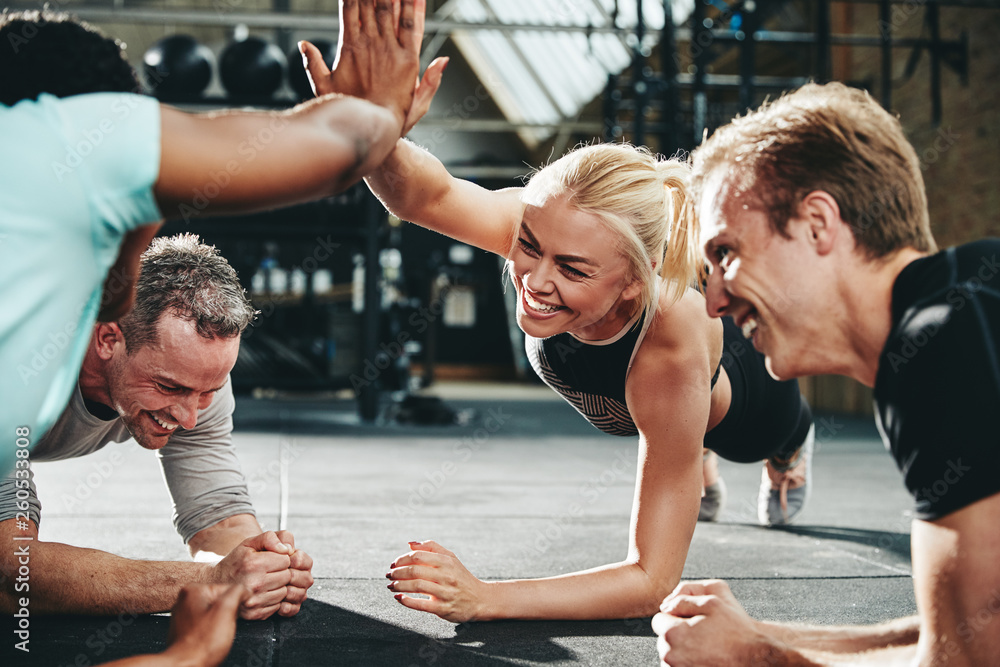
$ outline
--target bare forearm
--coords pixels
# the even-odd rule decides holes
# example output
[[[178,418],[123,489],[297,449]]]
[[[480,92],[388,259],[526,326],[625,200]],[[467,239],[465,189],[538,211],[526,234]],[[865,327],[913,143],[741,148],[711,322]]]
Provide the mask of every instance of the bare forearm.
[[[668,582],[658,585],[635,563],[619,563],[590,570],[549,578],[495,582],[488,584],[492,589],[485,620],[513,619],[532,620],[550,619],[571,620],[587,620],[633,618],[652,616],[656,612],[659,603],[675,582]]]
[[[798,650],[838,654],[854,654],[881,648],[916,645],[919,635],[919,617],[913,616],[873,626],[848,626],[834,627],[789,625],[767,622],[760,623],[762,631],[782,644]]]
[[[223,215],[250,212],[314,200],[341,191],[378,165],[393,149],[401,128],[394,113],[363,100],[329,94],[281,113],[229,111],[192,115],[167,106],[161,107],[161,169],[153,191],[164,216],[187,219],[202,214]]]
[[[756,622],[762,640],[751,656],[754,660],[776,667],[840,667],[848,665],[889,665],[910,666],[917,654],[917,641],[919,633],[919,621],[915,616],[876,626],[859,626],[833,627],[790,625],[768,622]]]
[[[785,667],[810,667],[817,666],[832,667],[863,666],[867,665],[885,667],[893,666],[898,667],[911,667],[917,655],[916,645],[879,648],[866,651],[847,654],[834,652],[803,651],[789,655],[788,661],[776,663]]]
[[[652,628],[659,638],[657,645],[661,660],[668,664],[764,664],[774,667],[844,667],[848,665],[896,665],[912,667],[917,653],[917,619],[902,619],[879,626],[861,627],[811,627],[756,621],[748,615],[725,582],[720,580],[682,582],[663,603],[660,612],[652,618]]]
[[[58,543],[32,542],[30,548],[30,569],[29,590],[21,592],[4,590],[3,607],[12,607],[12,598],[29,596],[33,613],[117,614],[122,612],[141,613],[155,613],[170,610],[182,586],[186,584],[206,580],[211,566],[197,563],[136,561],[92,549],[80,548]]]
[[[452,178],[441,162],[427,151],[404,139],[399,139],[393,150],[378,168],[365,177],[366,184],[390,212],[404,220],[421,224],[425,216],[425,211],[444,195]]]
[[[467,244],[504,256],[510,252],[515,232],[523,211],[519,188],[511,188],[494,191],[485,189],[471,182],[453,177],[436,157],[406,140],[400,140],[393,151],[380,167],[366,177],[366,183],[388,209],[400,218],[440,233]]]
[[[331,105],[329,123],[332,130],[340,135],[345,142],[353,143],[355,163],[344,175],[334,174],[340,178],[333,179],[335,192],[341,190],[368,174],[385,161],[388,156],[393,152],[399,137],[401,126],[399,119],[389,110],[358,99],[346,97]],[[359,116],[367,119],[366,123],[359,123]]]
[[[264,531],[252,514],[238,514],[222,520],[212,526],[197,533],[189,539],[188,548],[193,558],[202,562],[218,560],[228,555],[231,551],[248,538],[261,534]]]
[[[747,633],[737,624],[713,622],[713,614],[719,614],[717,605],[715,613],[705,609],[700,637],[689,637],[686,633],[678,636],[685,628],[669,621],[672,616],[660,614],[653,618],[653,627],[671,651],[670,656],[680,652],[691,664],[740,664],[767,665],[771,667],[841,667],[870,665],[912,667],[917,653],[916,644],[891,646],[864,646],[872,642],[863,637],[865,628],[842,627],[815,628],[756,622],[754,629]],[[797,640],[818,645],[835,646],[838,650],[805,649],[792,643]],[[842,641],[833,643],[828,635],[838,636]],[[851,636],[856,640],[853,646],[847,645]],[[705,645],[707,639],[714,643]],[[674,663],[664,658],[664,662]]]

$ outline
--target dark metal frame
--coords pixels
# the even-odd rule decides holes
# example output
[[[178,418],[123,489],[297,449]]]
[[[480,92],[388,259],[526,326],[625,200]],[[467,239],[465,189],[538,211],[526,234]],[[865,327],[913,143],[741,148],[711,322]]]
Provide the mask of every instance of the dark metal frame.
[[[660,73],[652,75],[639,45],[634,48],[631,82],[625,90],[631,92],[631,98],[616,91],[615,82],[609,83],[605,105],[605,128],[619,128],[619,132],[630,131],[632,142],[646,144],[648,131],[655,129],[659,135],[660,150],[667,153],[696,146],[707,128],[708,90],[722,88],[738,88],[741,109],[754,107],[758,89],[785,90],[797,87],[810,80],[824,82],[830,79],[832,45],[880,48],[880,102],[889,109],[892,103],[892,48],[913,48],[917,55],[924,50],[929,52],[931,60],[931,116],[933,125],[939,125],[942,119],[941,64],[945,63],[961,77],[964,85],[968,79],[968,39],[965,33],[955,40],[941,40],[939,25],[939,7],[944,6],[1000,8],[1000,3],[930,0],[920,3],[925,12],[924,20],[931,32],[930,38],[897,38],[892,35],[892,4],[912,4],[912,0],[816,0],[816,23],[814,32],[777,31],[762,29],[760,3],[746,2],[736,4],[744,20],[739,30],[711,29],[707,24],[706,0],[696,0],[688,30],[673,26],[670,0],[664,0],[665,20],[660,39]],[[815,46],[814,69],[802,77],[764,77],[756,74],[756,45],[764,43],[801,44]],[[832,34],[829,7],[834,3],[879,3],[880,34],[876,36]],[[707,71],[710,61],[709,44],[740,48],[739,76],[712,75]],[[682,139],[678,91],[690,89],[691,124],[687,142]],[[693,72],[689,76],[679,73],[676,66],[677,42],[687,41],[693,56]],[[654,107],[662,110],[662,122],[648,123],[646,113]],[[632,123],[620,121],[617,116],[622,110],[632,110]],[[641,19],[634,30],[640,44],[646,30]],[[770,9],[781,3],[769,3]]]

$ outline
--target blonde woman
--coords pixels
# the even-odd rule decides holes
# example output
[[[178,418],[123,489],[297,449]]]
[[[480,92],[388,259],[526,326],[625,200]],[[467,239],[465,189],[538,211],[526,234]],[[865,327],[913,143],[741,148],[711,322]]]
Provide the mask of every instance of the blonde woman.
[[[616,435],[639,436],[638,468],[628,558],[622,562],[553,578],[485,583],[472,575],[451,552],[434,542],[416,543],[390,566],[390,587],[403,605],[455,621],[503,619],[585,619],[639,617],[655,614],[661,600],[678,583],[700,508],[703,487],[716,485],[711,463],[702,462],[704,448],[741,463],[765,459],[759,518],[765,523],[786,523],[804,504],[812,417],[794,381],[779,383],[767,376],[762,359],[733,323],[709,319],[703,296],[695,288],[701,264],[682,214],[688,165],[675,160],[660,161],[646,151],[626,145],[599,145],[580,147],[535,174],[524,189],[489,191],[450,176],[435,157],[402,140],[390,158],[366,180],[387,207],[398,216],[507,258],[507,272],[518,296],[517,323],[526,335],[526,350],[534,370],[600,430]]]
[[[451,176],[435,157],[402,139],[386,161],[365,180],[390,211],[404,219],[507,258],[507,271],[518,296],[517,322],[526,335],[526,351],[536,372],[598,428],[615,435],[638,436],[638,465],[628,558],[622,562],[553,578],[486,583],[473,576],[453,553],[432,541],[410,544],[411,550],[390,564],[390,586],[400,604],[454,621],[506,619],[589,619],[651,616],[679,581],[706,487],[708,514],[717,514],[721,502],[713,454],[703,461],[705,448],[737,461],[766,461],[758,517],[765,523],[786,523],[805,502],[812,417],[795,381],[779,383],[768,377],[762,360],[731,321],[726,324],[708,317],[704,297],[695,289],[703,264],[685,220],[687,165],[676,160],[660,161],[649,152],[626,145],[597,145],[578,148],[535,174],[525,188],[490,191]],[[447,61],[432,62],[418,86],[403,135],[428,108]],[[319,52],[306,42],[302,44],[316,94],[335,91]]]

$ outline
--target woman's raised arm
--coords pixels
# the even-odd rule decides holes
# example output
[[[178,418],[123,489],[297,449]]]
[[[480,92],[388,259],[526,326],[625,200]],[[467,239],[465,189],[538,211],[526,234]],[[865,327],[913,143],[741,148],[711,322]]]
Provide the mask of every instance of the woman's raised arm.
[[[425,150],[402,138],[381,166],[366,177],[365,181],[390,212],[402,219],[436,231],[463,242],[503,256],[509,253],[523,210],[519,188],[491,191],[467,181],[453,177],[439,160]]]

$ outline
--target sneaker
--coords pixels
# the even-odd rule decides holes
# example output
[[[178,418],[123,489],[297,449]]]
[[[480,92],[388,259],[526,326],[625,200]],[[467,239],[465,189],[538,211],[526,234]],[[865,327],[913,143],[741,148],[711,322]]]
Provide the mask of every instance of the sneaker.
[[[701,499],[701,503],[698,517],[698,521],[709,522],[717,521],[721,513],[726,501],[726,487],[723,479],[720,476],[715,483],[705,487],[705,494]]]
[[[765,461],[758,498],[758,520],[764,526],[787,525],[802,511],[808,498],[811,485],[811,461],[813,450],[815,428],[811,426],[804,442],[797,452],[786,461],[773,456]]]

